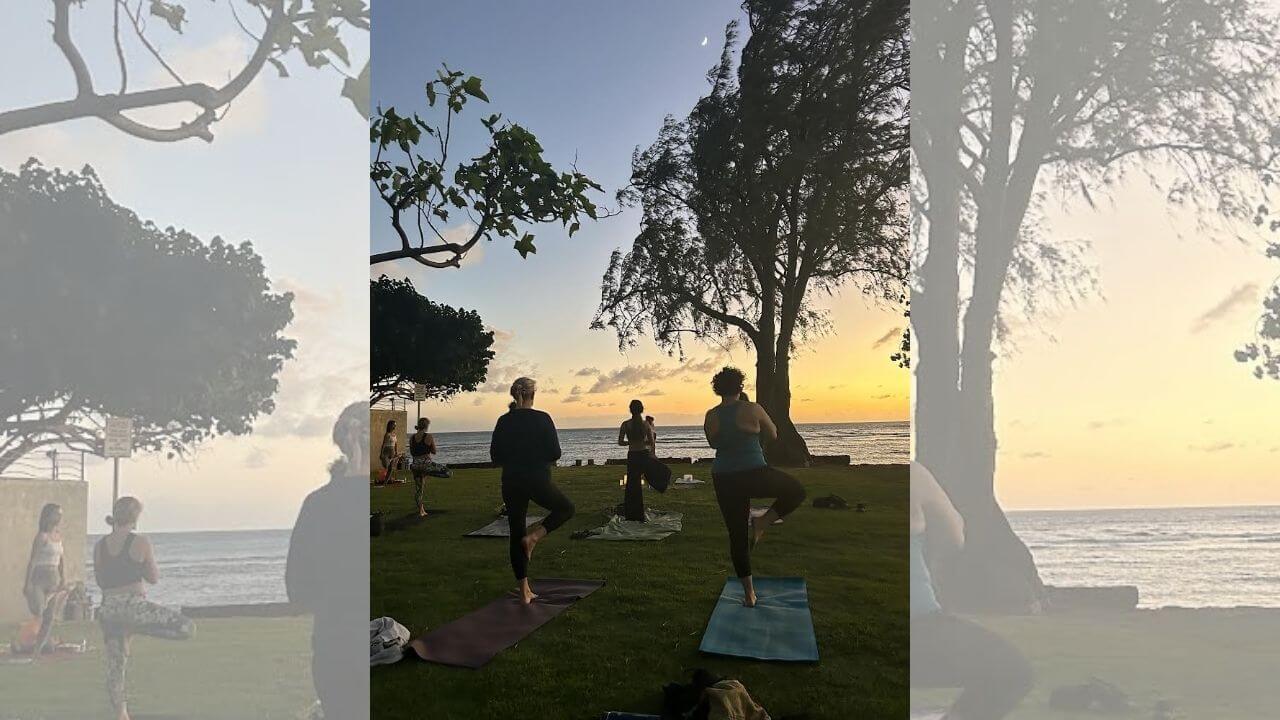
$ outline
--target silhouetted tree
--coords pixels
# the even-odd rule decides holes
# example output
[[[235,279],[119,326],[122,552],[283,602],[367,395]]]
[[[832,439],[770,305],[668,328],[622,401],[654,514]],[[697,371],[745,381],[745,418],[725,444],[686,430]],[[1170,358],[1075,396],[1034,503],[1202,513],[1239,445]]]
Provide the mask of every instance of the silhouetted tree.
[[[1263,301],[1263,312],[1256,324],[1255,336],[1254,340],[1235,352],[1236,360],[1243,363],[1253,363],[1253,375],[1259,379],[1268,378],[1280,380],[1280,277],[1269,286]],[[1280,243],[1269,243],[1266,252],[1266,257],[1280,260]],[[1273,229],[1280,229],[1280,223],[1272,222]]]
[[[937,475],[966,521],[966,548],[960,559],[937,573],[942,598],[956,607],[1021,610],[1037,607],[1044,591],[1030,553],[1012,531],[994,495],[996,449],[992,364],[1010,312],[1029,312],[1053,292],[1083,293],[1078,252],[1069,244],[1046,236],[1035,219],[1047,203],[1071,197],[1090,203],[1129,174],[1147,179],[1174,205],[1193,210],[1207,231],[1256,222],[1267,193],[1258,173],[1276,169],[1277,101],[1270,91],[1279,70],[1274,19],[1254,0],[1189,0],[1185,2],[1071,2],[1067,0],[950,0],[913,7],[913,149],[920,173],[913,187],[920,216],[918,266],[912,298],[916,374],[914,427],[918,457]]]
[[[272,292],[260,258],[248,242],[235,246],[216,238],[207,244],[182,229],[158,227],[113,202],[90,167],[76,173],[48,170],[32,159],[15,174],[0,170],[0,305],[7,309],[0,341],[0,471],[27,453],[52,445],[97,453],[106,416],[133,417],[136,447],[182,455],[200,441],[217,435],[250,433],[257,417],[273,412],[278,373],[296,345],[281,334],[292,318],[292,294]]]
[[[778,423],[781,438],[766,449],[772,463],[801,465],[809,460],[808,448],[791,421],[790,361],[795,347],[826,328],[825,315],[813,306],[813,296],[851,285],[874,295],[902,302],[906,262],[906,213],[908,89],[907,3],[903,0],[865,2],[749,0],[743,4],[751,31],[735,73],[736,22],[729,27],[721,63],[708,74],[711,90],[684,119],[667,118],[654,145],[633,155],[631,185],[619,194],[621,201],[642,206],[642,228],[628,252],[615,251],[603,281],[602,300],[593,328],[614,327],[623,348],[647,332],[664,348],[678,350],[685,335],[710,341],[736,336],[756,351],[756,398]]]
[[[384,276],[370,283],[370,329],[371,401],[376,402],[393,396],[412,401],[416,382],[425,385],[428,399],[447,399],[461,392],[473,391],[485,380],[489,362],[494,357],[493,346],[494,333],[485,329],[478,313],[435,303],[417,293],[409,280],[394,280]]]
[[[567,228],[570,237],[578,231],[582,218],[598,219],[602,213],[586,195],[589,190],[600,191],[600,186],[580,172],[558,172],[542,156],[543,149],[531,132],[494,114],[481,120],[490,138],[487,150],[451,167],[449,158],[454,116],[461,114],[470,98],[488,102],[479,78],[445,68],[424,87],[429,109],[444,104],[443,124],[432,125],[417,114],[402,117],[392,106],[371,120],[371,140],[376,150],[369,174],[379,196],[390,212],[390,219],[401,245],[397,249],[371,254],[370,265],[408,258],[432,268],[460,267],[461,261],[480,239],[509,238],[523,258],[536,251],[533,233],[521,228],[525,225],[558,222]],[[448,223],[464,217],[471,225],[462,227],[465,236],[457,241],[447,238]],[[399,162],[388,158],[396,149],[403,155]]]
[[[79,118],[96,117],[127,134],[151,141],[168,142],[197,138],[212,142],[214,125],[269,62],[283,78],[289,75],[286,62],[294,51],[311,68],[349,66],[348,51],[341,34],[344,28],[369,29],[369,8],[363,0],[225,0],[231,21],[256,44],[253,51],[228,81],[218,87],[187,81],[164,57],[148,26],[149,19],[157,21],[166,31],[180,35],[190,22],[183,3],[154,0],[132,6],[124,0],[111,0],[112,18],[95,22],[93,29],[113,39],[116,67],[94,69],[82,53],[72,31],[73,11],[84,11],[82,0],[51,0],[53,40],[66,61],[77,90],[70,98],[0,112],[0,134]],[[172,126],[157,126],[128,117],[130,111],[172,105],[192,107],[191,119]],[[367,114],[369,89],[368,64],[353,77],[345,72],[342,92],[363,116]],[[131,76],[144,75],[128,59],[132,53],[165,74],[167,84],[131,90]],[[117,85],[109,92],[102,88],[102,74],[108,74]],[[261,25],[252,31],[246,23],[251,16]]]

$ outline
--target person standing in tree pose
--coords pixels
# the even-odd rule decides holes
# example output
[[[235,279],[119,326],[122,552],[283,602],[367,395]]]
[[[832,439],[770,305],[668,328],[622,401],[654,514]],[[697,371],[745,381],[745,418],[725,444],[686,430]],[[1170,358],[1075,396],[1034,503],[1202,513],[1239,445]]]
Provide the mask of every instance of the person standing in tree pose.
[[[395,433],[397,425],[396,420],[387,420],[379,456],[380,462],[385,471],[380,484],[391,483],[395,462],[398,455],[398,440]]]
[[[94,545],[94,573],[103,594],[102,604],[98,611],[98,618],[103,630],[109,700],[118,720],[128,720],[125,677],[131,635],[140,634],[167,639],[184,640],[194,636],[195,625],[190,619],[175,611],[148,601],[145,594],[145,585],[158,583],[159,573],[150,541],[135,532],[142,505],[135,497],[118,498],[113,507],[113,514],[105,519],[113,530]]]
[[[624,493],[624,519],[642,522],[646,520],[643,497],[642,478],[660,492],[665,492],[670,482],[671,470],[656,459],[656,435],[651,420],[643,417],[644,407],[642,402],[637,399],[631,401],[629,407],[631,417],[620,426],[618,444],[628,447],[626,482]]]
[[[410,468],[413,478],[415,491],[414,498],[419,517],[427,517],[427,512],[424,505],[424,490],[425,478],[437,451],[436,443],[433,436],[427,432],[430,422],[429,418],[419,418],[416,427],[416,432],[409,440],[411,459]]]
[[[926,555],[928,549],[936,558],[960,551],[965,541],[964,521],[931,471],[917,461],[912,461],[910,473],[910,605],[910,686],[924,688],[962,688],[962,692],[944,716],[948,720],[1000,720],[1013,711],[1033,686],[1033,672],[1029,663],[1019,650],[995,633],[971,621],[947,613],[937,599]]]
[[[23,590],[30,612],[41,621],[32,650],[32,658],[39,658],[51,636],[55,622],[66,596],[66,582],[63,556],[64,551],[60,527],[63,515],[61,507],[53,502],[43,506],[38,522],[38,531],[33,541]]]
[[[789,475],[769,466],[765,460],[760,439],[761,434],[771,441],[777,438],[777,428],[761,405],[742,400],[744,376],[737,368],[725,367],[713,377],[712,388],[722,401],[706,413],[704,431],[709,444],[716,452],[712,467],[713,484],[720,509],[728,531],[731,557],[735,571],[743,586],[745,606],[754,608],[757,599],[752,580],[750,552],[773,522],[789,514],[803,502],[806,493],[801,483]],[[754,498],[774,498],[775,502],[761,518],[751,518],[750,501]]]
[[[511,567],[518,583],[522,601],[528,605],[537,597],[531,590],[528,578],[528,564],[537,543],[570,519],[575,513],[574,505],[551,481],[551,468],[562,455],[555,426],[549,414],[533,408],[536,391],[536,381],[521,376],[511,385],[510,392],[513,399],[508,412],[499,418],[492,435],[490,452],[492,461],[502,467],[501,483],[503,501],[506,507],[510,534],[509,552]],[[531,500],[549,511],[549,515],[536,527],[528,530],[526,522],[528,506]]]

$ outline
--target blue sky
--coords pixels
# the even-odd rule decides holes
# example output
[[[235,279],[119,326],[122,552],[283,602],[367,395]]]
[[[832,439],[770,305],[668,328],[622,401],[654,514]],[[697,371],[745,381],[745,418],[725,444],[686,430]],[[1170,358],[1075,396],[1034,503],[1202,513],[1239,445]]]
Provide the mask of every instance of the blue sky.
[[[216,141],[158,144],[130,138],[91,118],[0,136],[0,165],[11,171],[33,154],[46,164],[76,169],[91,163],[116,201],[158,224],[187,228],[206,241],[216,234],[232,242],[252,240],[276,286],[296,292],[295,321],[286,333],[299,341],[297,357],[284,369],[276,414],[260,423],[253,437],[220,439],[203,446],[189,464],[142,455],[122,463],[122,491],[139,495],[147,505],[145,529],[217,529],[291,526],[302,497],[327,479],[326,464],[337,454],[328,437],[338,410],[363,396],[367,374],[367,296],[365,292],[367,133],[364,120],[339,93],[343,78],[332,71],[309,71],[298,58],[288,60],[293,77],[282,80],[268,67],[214,128]],[[5,89],[0,106],[7,109],[68,98],[75,92],[71,73],[49,37],[52,3],[10,3],[6,8],[6,42],[0,46],[0,81]],[[184,36],[169,33],[153,18],[151,36],[172,64],[192,80],[220,83],[251,53],[251,42],[239,31],[224,4],[190,3]],[[73,33],[104,92],[118,88],[109,3],[88,3],[72,9]],[[89,466],[90,519],[104,516],[110,500],[110,465],[100,462]],[[165,78],[139,47],[127,47],[132,64],[131,89],[154,87]],[[360,66],[368,54],[368,32],[351,35],[353,65]],[[91,519],[91,531],[103,529]]]
[[[632,150],[652,143],[665,115],[683,116],[707,89],[706,72],[719,61],[727,22],[743,16],[739,3],[727,0],[643,2],[577,1],[548,3],[476,2],[440,4],[382,3],[374,7],[375,41],[373,96],[375,105],[425,113],[424,84],[445,61],[451,68],[482,78],[491,104],[473,103],[454,125],[455,154],[479,154],[484,138],[479,119],[495,111],[535,132],[553,165],[573,164],[605,187],[601,203],[615,209],[614,193],[629,179]],[[710,400],[703,371],[690,373],[647,341],[621,355],[613,333],[587,330],[599,302],[601,277],[613,249],[628,246],[637,231],[639,212],[633,209],[584,227],[570,240],[558,225],[536,227],[538,254],[522,261],[506,241],[481,246],[459,270],[431,270],[407,261],[373,266],[370,273],[411,277],[419,291],[438,301],[475,310],[498,332],[497,354],[484,391],[423,407],[438,431],[487,429],[506,404],[505,386],[519,374],[536,376],[544,389],[543,403],[563,426],[601,427],[623,418],[629,397],[655,391],[668,397],[645,400],[667,423],[698,421]],[[885,348],[874,343],[902,321],[899,314],[869,304],[852,292],[829,300],[837,332],[800,357],[795,415],[802,420],[902,419],[906,412],[906,374],[890,372]],[[373,249],[393,248],[397,243],[380,200],[370,190]],[[753,363],[750,352],[738,347],[727,353],[691,343],[691,363],[730,362],[746,367]],[[818,367],[835,359],[848,379],[816,378]],[[815,380],[805,387],[806,368]]]

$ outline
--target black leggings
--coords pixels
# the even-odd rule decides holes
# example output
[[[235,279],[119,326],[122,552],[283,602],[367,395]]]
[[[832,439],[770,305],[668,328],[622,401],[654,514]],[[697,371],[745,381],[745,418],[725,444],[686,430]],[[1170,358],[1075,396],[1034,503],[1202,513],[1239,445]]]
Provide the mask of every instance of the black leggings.
[[[716,496],[729,535],[730,553],[736,574],[739,578],[751,576],[749,526],[751,498],[776,498],[772,508],[780,518],[792,512],[804,501],[806,493],[802,484],[790,475],[771,467],[764,466],[745,471],[725,473],[712,473]]]
[[[551,482],[550,473],[545,471],[539,474],[504,475],[502,479],[502,496],[506,507],[509,524],[510,536],[509,548],[511,565],[517,582],[527,578],[528,558],[522,545],[522,540],[526,533],[526,521],[528,506],[531,500],[550,512],[541,524],[549,534],[570,519],[575,513],[574,504]]]
[[[951,708],[952,713],[967,720],[998,720],[1007,716],[1031,689],[1033,678],[1031,666],[1021,652],[997,634],[971,621],[939,612],[913,618],[910,623],[910,683],[912,687],[929,688],[962,688],[963,692]]]
[[[627,476],[624,492],[624,519],[634,521],[645,521],[643,490],[641,484],[642,478],[648,481],[649,485],[660,492],[665,491],[669,484],[672,472],[669,467],[662,463],[648,450],[634,450],[627,453]]]

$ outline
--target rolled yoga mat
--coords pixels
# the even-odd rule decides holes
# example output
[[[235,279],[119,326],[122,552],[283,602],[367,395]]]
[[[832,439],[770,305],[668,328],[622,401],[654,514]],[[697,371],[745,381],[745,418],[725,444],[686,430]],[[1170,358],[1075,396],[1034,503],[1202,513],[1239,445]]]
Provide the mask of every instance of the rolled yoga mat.
[[[749,609],[743,605],[744,594],[738,578],[727,579],[703,636],[699,650],[705,653],[774,661],[817,662],[819,657],[807,596],[805,579],[797,577],[754,577],[757,605]]]
[[[421,659],[439,664],[476,669],[485,665],[500,652],[516,644],[579,600],[589,595],[604,585],[604,581],[586,580],[547,579],[530,581],[533,591],[538,597],[532,604],[526,605],[512,593],[458,619],[441,626],[410,642],[409,647]]]
[[[510,537],[509,524],[507,517],[503,516],[496,519],[481,528],[465,534],[464,537],[500,537],[505,538]],[[545,517],[540,515],[526,516],[526,527],[531,526],[540,521]]]

